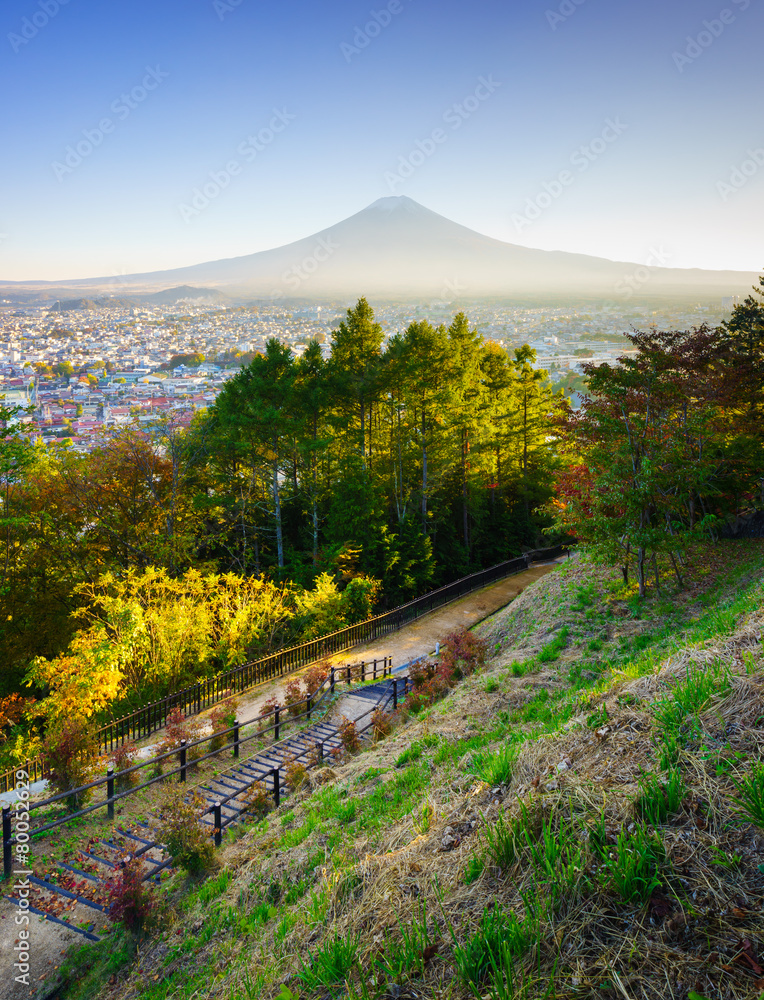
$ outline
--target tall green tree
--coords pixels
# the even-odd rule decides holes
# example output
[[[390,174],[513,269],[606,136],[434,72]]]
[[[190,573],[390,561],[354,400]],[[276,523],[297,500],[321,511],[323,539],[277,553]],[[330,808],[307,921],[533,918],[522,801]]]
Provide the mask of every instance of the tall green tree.
[[[346,317],[333,333],[330,359],[331,373],[335,388],[335,400],[339,412],[352,420],[356,427],[356,440],[355,447],[364,465],[370,460],[373,452],[371,410],[378,397],[380,387],[381,347],[384,335],[381,325],[375,321],[373,309],[363,296],[353,310],[348,309]]]
[[[480,369],[481,355],[484,343],[482,336],[475,329],[471,329],[466,315],[460,311],[454,318],[447,331],[449,346],[449,365],[453,389],[453,400],[451,414],[451,425],[455,428],[459,452],[462,505],[462,536],[465,553],[469,559],[470,545],[469,488],[470,458],[473,442],[479,423],[479,414],[484,387],[482,382]]]
[[[270,337],[266,344],[265,354],[256,356],[250,365],[225,384],[214,405],[216,417],[246,457],[254,474],[264,464],[269,469],[270,491],[270,514],[273,522],[276,545],[277,563],[280,570],[284,568],[284,543],[281,486],[283,463],[293,441],[295,360],[289,348]]]

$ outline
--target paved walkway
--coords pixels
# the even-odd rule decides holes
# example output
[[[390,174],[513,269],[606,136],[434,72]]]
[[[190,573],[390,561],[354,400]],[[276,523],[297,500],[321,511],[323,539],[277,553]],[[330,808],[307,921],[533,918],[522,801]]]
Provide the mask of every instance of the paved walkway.
[[[555,560],[535,564],[529,569],[504,579],[472,593],[428,614],[395,632],[374,641],[332,656],[328,659],[336,665],[343,663],[354,663],[392,656],[394,668],[414,659],[434,653],[437,643],[444,641],[448,634],[462,627],[471,627],[507,605],[529,585],[553,570],[564,561],[565,556]],[[243,722],[254,718],[261,713],[267,700],[273,697],[282,700],[286,684],[305,671],[300,671],[252,689],[239,696],[238,718]],[[141,743],[140,758],[152,756],[162,738],[160,731]],[[17,798],[14,791],[0,796],[4,804],[11,804]],[[34,787],[37,794],[44,790],[47,783],[40,782]],[[200,721],[204,722],[208,712],[202,715]]]

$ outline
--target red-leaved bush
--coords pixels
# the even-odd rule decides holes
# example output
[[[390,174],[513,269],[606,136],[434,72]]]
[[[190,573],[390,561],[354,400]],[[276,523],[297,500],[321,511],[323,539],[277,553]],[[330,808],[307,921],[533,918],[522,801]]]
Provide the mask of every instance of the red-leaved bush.
[[[448,635],[441,648],[440,660],[436,662],[423,659],[417,661],[409,667],[409,679],[413,689],[405,700],[405,712],[415,714],[444,696],[461,679],[471,674],[484,665],[487,652],[487,644],[467,629],[463,629]]]
[[[284,699],[288,712],[294,716],[298,716],[306,712],[307,708],[304,702],[306,696],[302,690],[302,686],[299,680],[294,679],[287,683],[285,688]]]
[[[148,887],[142,880],[142,866],[138,860],[130,859],[106,883],[109,904],[108,915],[113,922],[122,922],[127,930],[135,932],[142,930],[149,921],[155,906],[155,901]]]
[[[138,774],[134,772],[130,774],[120,776],[119,773],[130,768],[135,764],[138,754],[138,749],[134,742],[127,741],[116,748],[111,755],[110,760],[117,774],[117,786],[118,790],[124,790],[130,787],[134,784]]]
[[[331,667],[327,660],[310,667],[303,676],[303,681],[306,694],[314,695],[315,693],[330,674]]]
[[[343,720],[338,728],[339,737],[343,748],[349,754],[353,754],[360,750],[360,739],[355,722],[343,716]]]

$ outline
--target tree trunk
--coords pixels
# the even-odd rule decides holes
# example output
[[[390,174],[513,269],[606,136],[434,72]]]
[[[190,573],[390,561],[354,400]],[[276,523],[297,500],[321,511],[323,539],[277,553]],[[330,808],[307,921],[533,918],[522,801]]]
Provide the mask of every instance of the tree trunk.
[[[422,479],[422,499],[421,503],[422,529],[423,535],[427,536],[427,478],[428,474],[426,436],[426,420],[424,406],[422,409],[421,428],[422,438],[422,458],[423,462]]]
[[[284,564],[283,549],[282,519],[281,511],[280,492],[278,478],[278,461],[276,457],[273,463],[273,493],[274,513],[276,528],[277,552],[278,564],[279,568],[283,568]],[[276,442],[274,440],[274,450],[276,446]]]
[[[313,532],[313,558],[314,566],[316,565],[318,556],[318,521],[317,498],[317,457],[316,453],[317,431],[317,414],[314,410],[313,419],[313,447],[311,459],[312,471],[312,510]]]
[[[361,427],[361,452],[362,464],[365,468],[366,463],[365,458],[365,402],[362,398],[360,407]]]
[[[470,553],[469,522],[468,517],[468,498],[467,475],[467,458],[469,447],[468,431],[465,427],[462,432],[462,481],[463,519],[463,537],[465,549],[468,557]]]
[[[679,588],[683,588],[683,580],[678,568],[676,560],[673,551],[669,553]]]
[[[644,548],[640,546],[638,549],[638,563],[637,561],[638,571],[639,597],[644,598],[646,594],[645,573],[645,562],[646,552]]]

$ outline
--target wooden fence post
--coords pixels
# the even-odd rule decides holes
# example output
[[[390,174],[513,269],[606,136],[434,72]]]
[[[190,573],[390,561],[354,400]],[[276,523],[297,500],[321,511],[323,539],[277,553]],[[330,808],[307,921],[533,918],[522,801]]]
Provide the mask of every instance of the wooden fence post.
[[[114,819],[114,791],[115,787],[114,776],[114,764],[109,764],[107,770],[107,797],[108,819],[112,822]]]
[[[220,847],[222,839],[222,806],[220,802],[216,802],[213,807],[214,811],[214,838],[215,848]]]
[[[276,807],[280,807],[280,767],[273,768],[274,792],[274,802]]]

